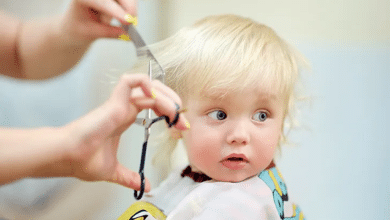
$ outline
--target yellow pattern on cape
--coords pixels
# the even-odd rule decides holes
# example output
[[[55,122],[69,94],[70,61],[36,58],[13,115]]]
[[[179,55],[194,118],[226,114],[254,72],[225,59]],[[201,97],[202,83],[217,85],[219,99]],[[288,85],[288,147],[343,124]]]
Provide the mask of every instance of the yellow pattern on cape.
[[[152,204],[147,202],[139,201],[137,201],[128,208],[118,219],[119,220],[144,220],[146,216],[151,218],[146,218],[152,220],[153,218],[157,220],[166,220],[166,215],[158,208]]]

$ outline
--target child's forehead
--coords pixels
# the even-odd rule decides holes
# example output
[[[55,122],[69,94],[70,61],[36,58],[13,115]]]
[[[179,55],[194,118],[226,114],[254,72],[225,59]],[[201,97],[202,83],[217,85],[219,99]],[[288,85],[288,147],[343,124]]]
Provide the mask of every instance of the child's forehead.
[[[267,89],[260,87],[261,86],[256,87],[250,86],[252,87],[246,87],[238,89],[221,88],[217,89],[205,89],[201,91],[197,94],[194,94],[194,98],[198,98],[207,99],[214,101],[219,101],[223,100],[230,99],[233,97],[238,97],[242,96],[243,100],[247,95],[254,96],[259,100],[264,100],[277,99],[283,96],[275,91],[271,91]]]

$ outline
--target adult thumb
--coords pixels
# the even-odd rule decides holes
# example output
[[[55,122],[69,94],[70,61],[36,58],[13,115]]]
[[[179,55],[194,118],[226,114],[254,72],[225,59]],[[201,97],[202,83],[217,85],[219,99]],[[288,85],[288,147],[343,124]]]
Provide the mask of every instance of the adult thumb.
[[[103,23],[92,23],[90,28],[91,30],[90,35],[91,35],[95,38],[102,38],[100,37],[107,38],[119,38],[120,35],[126,32],[120,27],[111,26]]]
[[[136,190],[139,191],[141,187],[141,179],[139,174],[127,168],[121,164],[118,163],[116,170],[112,179],[108,181]],[[150,183],[147,178],[146,180],[145,178],[145,192],[149,192],[151,188]]]

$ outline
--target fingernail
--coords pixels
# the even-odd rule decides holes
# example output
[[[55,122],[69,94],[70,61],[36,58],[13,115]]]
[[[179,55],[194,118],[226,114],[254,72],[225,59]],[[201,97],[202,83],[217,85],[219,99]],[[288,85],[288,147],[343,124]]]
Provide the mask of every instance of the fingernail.
[[[123,34],[121,35],[120,35],[118,39],[126,41],[130,41],[130,37],[127,35]]]
[[[137,17],[133,17],[129,14],[126,14],[125,17],[124,17],[127,22],[131,23],[136,26],[138,22],[137,19]]]
[[[154,100],[156,98],[156,94],[154,90],[155,89],[151,89],[151,96]]]

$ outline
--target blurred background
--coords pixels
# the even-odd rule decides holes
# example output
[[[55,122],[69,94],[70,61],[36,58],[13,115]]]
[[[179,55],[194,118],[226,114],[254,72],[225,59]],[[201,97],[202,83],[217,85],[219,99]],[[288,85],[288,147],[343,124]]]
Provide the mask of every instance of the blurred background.
[[[248,17],[272,27],[278,34],[304,54],[311,64],[312,70],[301,75],[306,94],[311,101],[299,104],[301,111],[297,114],[301,127],[290,133],[290,140],[295,146],[285,146],[277,162],[289,189],[289,196],[300,205],[307,219],[327,220],[332,219],[388,219],[390,214],[390,148],[386,146],[390,139],[388,127],[390,123],[390,95],[388,87],[390,80],[390,2],[386,0],[346,0],[314,1],[310,0],[294,1],[283,0],[273,1],[247,0],[236,1],[226,0],[148,0],[139,2],[139,24],[137,28],[147,43],[154,43],[171,35],[183,27],[190,25],[200,18],[214,14],[232,13]],[[96,41],[78,65],[61,77],[41,82],[30,82],[15,80],[0,76],[0,126],[16,127],[61,126],[83,115],[106,100],[114,84],[115,76],[130,69],[136,58],[134,46],[128,42],[104,39]],[[26,179],[0,187],[0,219],[117,219],[134,200],[132,190],[109,183],[86,183],[73,179],[53,178],[49,179]],[[0,0],[0,8],[9,12],[22,19],[40,18],[63,12],[69,3],[68,0],[42,0],[22,1]],[[119,160],[133,170],[138,170],[140,153],[143,140],[143,129],[133,125],[122,137]],[[148,162],[146,173],[153,186],[157,186],[161,178]],[[153,152],[148,152],[149,162]]]

